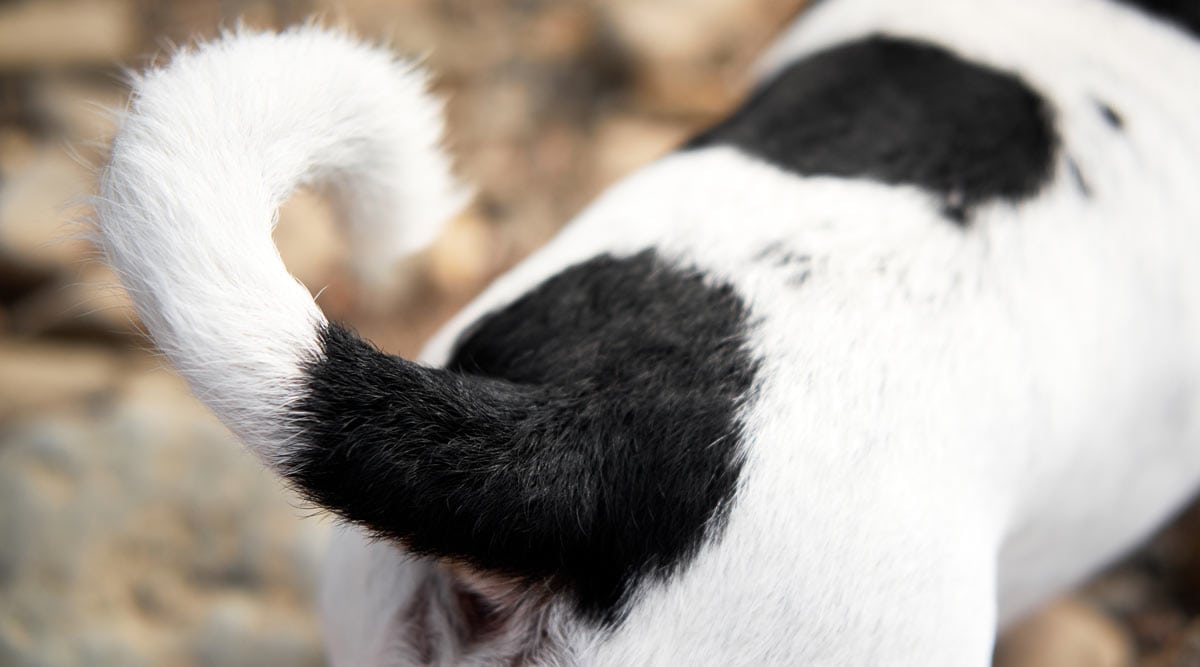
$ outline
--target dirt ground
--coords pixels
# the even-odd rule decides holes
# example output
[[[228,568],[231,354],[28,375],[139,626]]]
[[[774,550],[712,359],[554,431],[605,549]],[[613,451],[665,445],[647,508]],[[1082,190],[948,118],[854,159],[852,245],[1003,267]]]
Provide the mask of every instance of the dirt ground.
[[[383,295],[358,289],[327,210],[317,197],[301,192],[286,207],[276,236],[285,259],[331,317],[349,322],[388,351],[412,356],[437,326],[499,273],[550,238],[561,224],[609,183],[663,153],[731,107],[747,91],[749,64],[805,0],[628,0],[553,2],[542,0],[220,0],[10,0],[0,2],[0,667],[177,665],[182,666],[321,665],[319,631],[313,613],[314,577],[331,522],[302,506],[247,456],[150,350],[123,295],[72,222],[81,219],[113,125],[109,114],[126,96],[121,66],[141,67],[176,46],[238,24],[267,27],[291,25],[313,14],[426,59],[448,104],[450,140],[462,177],[477,187],[476,201],[431,249],[400,267],[400,287]],[[1133,556],[1009,633],[998,647],[996,663],[1005,667],[1200,666],[1200,509],[1192,509]]]

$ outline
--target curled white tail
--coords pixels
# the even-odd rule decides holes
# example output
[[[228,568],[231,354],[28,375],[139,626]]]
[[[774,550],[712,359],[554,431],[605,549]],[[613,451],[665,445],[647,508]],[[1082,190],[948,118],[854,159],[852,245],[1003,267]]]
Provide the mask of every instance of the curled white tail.
[[[239,32],[175,56],[167,67],[148,72],[134,82],[134,95],[113,145],[110,161],[101,178],[95,213],[104,252],[129,291],[151,336],[202,399],[267,462],[277,462],[280,444],[290,437],[280,414],[300,394],[301,364],[317,353],[317,328],[325,321],[306,289],[287,273],[270,236],[277,209],[298,184],[326,185],[348,223],[357,262],[378,268],[430,241],[464,200],[438,147],[441,136],[440,106],[426,94],[423,73],[380,49],[366,46],[342,34],[309,27],[278,34]]]

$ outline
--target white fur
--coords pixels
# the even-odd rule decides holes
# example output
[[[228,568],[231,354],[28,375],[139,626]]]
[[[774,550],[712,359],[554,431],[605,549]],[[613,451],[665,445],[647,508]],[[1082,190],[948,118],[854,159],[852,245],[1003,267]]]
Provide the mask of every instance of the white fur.
[[[797,23],[762,66],[767,72],[793,57],[853,37],[879,32],[930,39],[975,60],[1019,73],[1054,105],[1063,146],[1054,182],[1028,203],[985,205],[965,232],[942,218],[936,200],[917,189],[835,178],[798,178],[723,147],[672,155],[635,174],[600,198],[547,247],[498,281],[439,334],[423,356],[431,364],[446,361],[450,343],[474,320],[573,263],[602,252],[625,253],[649,245],[735,285],[760,321],[752,335],[765,383],[747,415],[747,466],[725,530],[680,576],[641,590],[624,624],[606,633],[552,614],[558,662],[597,665],[988,665],[997,628],[1087,575],[1147,534],[1200,486],[1200,270],[1192,256],[1200,238],[1200,90],[1188,84],[1200,69],[1200,46],[1173,29],[1101,0],[830,0]],[[118,141],[101,215],[110,255],[130,285],[152,332],[202,395],[253,444],[272,442],[266,417],[292,397],[287,388],[321,314],[281,270],[263,232],[273,207],[331,137],[364,136],[354,114],[327,114],[328,96],[307,100],[305,120],[287,114],[297,92],[284,83],[255,103],[226,101],[248,118],[194,112],[168,77],[149,79],[134,109],[137,120]],[[414,655],[394,626],[419,583],[440,569],[350,531],[341,539],[322,592],[334,665],[412,665]],[[765,243],[781,240],[813,257],[814,272],[800,289],[787,289],[773,267],[750,261]],[[485,664],[508,648],[444,646],[444,663]],[[266,119],[270,136],[284,136],[272,151],[259,149],[241,124]],[[1120,108],[1126,128],[1118,134],[1096,113],[1096,98]],[[1094,195],[1085,198],[1067,171],[1065,154],[1076,160]],[[242,52],[236,69],[249,72],[276,56]],[[334,141],[361,174],[360,143]],[[206,54],[236,53],[241,42],[227,41]]]
[[[287,274],[270,237],[279,206],[299,184],[327,187],[348,224],[358,265],[376,275],[391,267],[397,258],[430,242],[463,200],[438,145],[442,131],[439,105],[427,95],[424,73],[385,50],[369,47],[343,34],[310,27],[279,34],[236,33],[174,56],[167,68],[149,71],[134,81],[134,94],[114,142],[95,207],[102,248],[132,297],[151,336],[200,397],[267,462],[276,463],[290,434],[280,427],[280,410],[296,398],[300,361],[316,354],[316,326],[325,320],[306,289]]]

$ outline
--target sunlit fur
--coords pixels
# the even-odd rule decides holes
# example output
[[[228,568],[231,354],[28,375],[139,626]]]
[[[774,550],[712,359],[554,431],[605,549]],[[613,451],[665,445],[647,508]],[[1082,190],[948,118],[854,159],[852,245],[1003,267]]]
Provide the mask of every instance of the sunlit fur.
[[[1107,0],[826,0],[798,20],[763,62],[764,74],[825,46],[873,33],[925,39],[979,62],[1017,73],[1053,105],[1061,146],[1053,180],[1032,200],[983,204],[965,229],[946,220],[936,199],[916,188],[826,177],[800,178],[724,146],[670,155],[625,179],[569,224],[556,240],[499,280],[442,331],[421,358],[432,365],[445,362],[458,335],[476,319],[574,263],[606,251],[624,255],[649,246],[734,285],[758,318],[751,341],[762,362],[757,399],[747,411],[746,466],[722,535],[677,576],[639,589],[622,623],[607,630],[582,622],[554,602],[483,643],[462,646],[451,629],[429,622],[434,664],[487,664],[543,644],[542,663],[602,665],[988,665],[997,629],[1095,570],[1150,532],[1200,486],[1200,221],[1200,89],[1190,84],[1200,70],[1200,46],[1183,32]],[[152,335],[204,400],[267,461],[286,466],[290,435],[278,426],[323,316],[280,264],[268,235],[275,208],[297,182],[320,180],[367,194],[349,222],[389,250],[403,250],[397,238],[426,239],[458,202],[436,146],[435,109],[408,68],[343,37],[305,30],[278,36],[242,34],[182,56],[141,80],[103,181],[98,216],[106,252],[129,288]],[[425,652],[404,629],[414,597],[426,582],[461,574],[346,527],[328,564],[322,604],[332,662],[344,666],[421,664]],[[811,256],[813,270],[802,286],[789,290],[775,265],[755,260],[770,243],[784,243]],[[475,572],[494,596],[525,595]],[[1097,99],[1120,111],[1120,131],[1097,108]],[[1087,179],[1082,190],[1067,160]]]
[[[290,434],[280,430],[278,412],[295,399],[298,357],[315,352],[315,325],[325,320],[306,289],[286,272],[270,237],[279,206],[298,185],[326,188],[347,224],[358,267],[369,277],[383,274],[398,258],[430,242],[463,201],[438,146],[441,136],[440,105],[425,94],[425,76],[411,64],[336,32],[305,28],[278,35],[241,32],[175,55],[167,68],[148,71],[133,81],[134,91],[101,181],[95,208],[104,252],[132,296],[150,335],[199,396],[265,460],[276,463]]]

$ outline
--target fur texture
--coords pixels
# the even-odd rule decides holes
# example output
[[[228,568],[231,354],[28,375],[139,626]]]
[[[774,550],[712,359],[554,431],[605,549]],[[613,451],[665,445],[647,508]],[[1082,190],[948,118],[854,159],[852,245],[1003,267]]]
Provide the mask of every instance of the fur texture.
[[[494,284],[432,340],[419,363],[388,357],[322,317],[306,293],[286,275],[268,239],[274,208],[297,182],[330,181],[348,193],[351,226],[387,240],[434,228],[459,201],[435,148],[438,126],[416,76],[378,51],[312,29],[276,36],[242,34],[188,53],[142,80],[103,180],[98,213],[106,251],[128,285],[152,334],[206,402],[297,487],[348,519],[328,564],[322,606],[334,665],[466,664],[989,665],[996,630],[1132,546],[1200,487],[1200,270],[1188,252],[1200,244],[1200,93],[1185,84],[1200,68],[1200,45],[1179,27],[1186,6],[1093,0],[823,0],[791,26],[761,64],[766,87],[729,121],[609,190],[543,249]]]
[[[321,351],[310,368],[306,397],[293,407],[300,434],[288,478],[319,504],[426,555],[458,558],[482,570],[552,586],[589,619],[613,623],[631,586],[644,575],[665,576],[695,552],[732,498],[740,466],[739,408],[751,389],[755,363],[746,347],[746,309],[729,285],[708,285],[701,274],[670,267],[648,250],[628,258],[600,257],[567,269],[516,302],[476,323],[443,371],[382,354],[336,325],[323,329]]]

